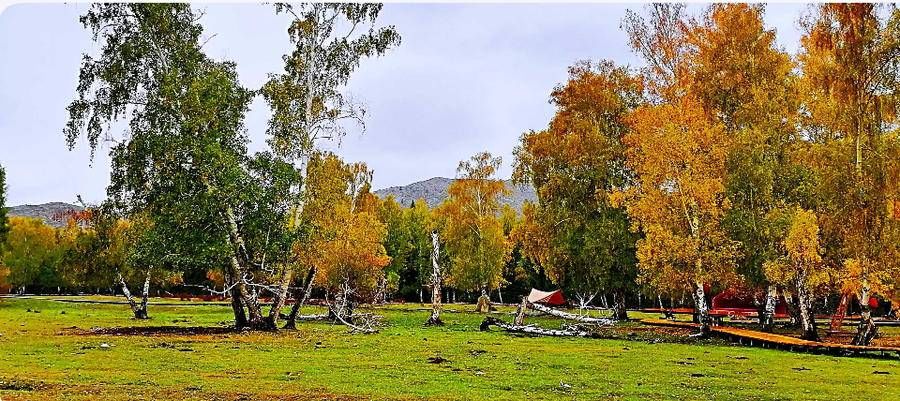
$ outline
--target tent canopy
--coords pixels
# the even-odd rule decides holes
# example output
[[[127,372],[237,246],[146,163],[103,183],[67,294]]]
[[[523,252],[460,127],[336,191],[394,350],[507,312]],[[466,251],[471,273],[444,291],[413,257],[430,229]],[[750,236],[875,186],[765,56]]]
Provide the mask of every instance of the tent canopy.
[[[528,296],[528,302],[533,303],[537,303],[549,305],[561,305],[565,304],[565,300],[561,291],[562,290],[556,290],[548,292],[542,291],[533,288]]]

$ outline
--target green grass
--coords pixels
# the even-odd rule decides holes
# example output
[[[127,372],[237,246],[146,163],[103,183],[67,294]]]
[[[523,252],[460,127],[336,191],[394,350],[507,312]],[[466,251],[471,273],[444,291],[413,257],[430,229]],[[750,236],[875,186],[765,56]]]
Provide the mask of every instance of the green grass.
[[[85,334],[91,327],[142,326],[218,326],[230,320],[230,308],[220,305],[173,303],[151,305],[151,321],[132,320],[125,305],[64,303],[46,299],[0,298],[0,396],[1,400],[197,399],[283,399],[368,399],[513,400],[676,399],[680,400],[739,399],[900,400],[900,363],[896,360],[823,356],[735,346],[716,341],[677,343],[679,336],[645,333],[632,322],[615,331],[628,339],[531,338],[477,330],[483,316],[470,313],[445,313],[446,326],[437,329],[421,327],[428,314],[419,304],[393,305],[373,311],[385,316],[386,326],[377,335],[348,334],[345,327],[322,323],[302,323],[296,332],[195,335],[125,336]],[[559,320],[530,319],[546,327],[559,327]],[[438,365],[427,361],[437,355],[449,361]],[[447,309],[462,310],[472,306],[451,305]]]

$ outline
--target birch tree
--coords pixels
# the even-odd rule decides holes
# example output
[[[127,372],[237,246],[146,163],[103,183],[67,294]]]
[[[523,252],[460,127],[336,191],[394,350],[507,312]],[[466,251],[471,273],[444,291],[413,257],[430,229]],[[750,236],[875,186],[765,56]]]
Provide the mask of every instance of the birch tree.
[[[6,172],[2,165],[0,165],[0,254],[2,254],[5,242],[10,229],[9,224],[9,219],[7,215],[6,198],[7,185],[6,184]]]
[[[873,294],[891,292],[883,284],[894,280],[900,273],[900,223],[894,206],[900,195],[900,140],[897,136],[900,72],[900,10],[873,4],[825,4],[815,6],[810,14],[800,22],[805,35],[801,38],[802,49],[799,57],[803,74],[804,130],[811,140],[807,161],[814,170],[818,200],[816,210],[826,246],[825,263],[841,268],[844,280],[854,282],[851,286],[860,302],[863,314],[853,344],[866,345],[876,336],[878,330],[872,321],[869,299]]]
[[[741,243],[741,254],[737,261],[737,270],[744,281],[742,285],[752,290],[762,289],[765,295],[759,305],[760,323],[764,329],[771,329],[776,300],[777,290],[762,271],[762,264],[778,257],[779,221],[769,218],[792,209],[794,204],[808,205],[809,185],[803,185],[808,173],[792,156],[791,148],[797,140],[796,130],[798,103],[796,77],[792,72],[793,64],[788,54],[777,47],[775,30],[766,29],[763,21],[764,5],[732,4],[716,4],[708,7],[700,19],[689,24],[686,29],[684,67],[691,88],[711,117],[722,124],[727,135],[732,139],[726,162],[726,193],[731,204],[723,219],[723,224],[730,238]]]
[[[451,260],[447,278],[453,287],[468,291],[481,291],[483,296],[501,285],[504,264],[509,255],[510,248],[499,219],[500,205],[499,198],[506,190],[504,182],[493,177],[502,160],[485,152],[477,154],[467,161],[461,161],[457,170],[459,176],[449,187],[447,200],[439,206],[436,212],[444,222],[441,236]]]
[[[815,320],[815,315],[813,307],[815,291],[829,280],[829,276],[823,265],[822,250],[819,239],[819,228],[816,215],[810,211],[798,208],[790,218],[790,226],[785,235],[781,244],[784,257],[764,262],[763,266],[766,276],[773,282],[789,288],[797,295],[799,303],[802,338],[810,340],[819,340]]]
[[[351,22],[351,33],[359,23],[373,23],[380,5],[310,5],[315,15],[305,19],[300,12],[288,31],[294,42],[313,44],[285,58],[285,74],[273,76],[260,92],[273,109],[268,131],[271,151],[249,156],[243,119],[255,91],[239,86],[234,63],[213,61],[202,52],[200,17],[185,4],[96,4],[80,19],[100,46],[99,56],[84,55],[76,99],[69,105],[69,121],[64,132],[70,147],[84,134],[94,154],[100,141],[110,141],[113,164],[109,194],[110,203],[127,214],[147,213],[167,240],[168,255],[190,255],[209,263],[228,266],[226,275],[237,327],[275,329],[293,272],[290,245],[301,232],[295,223],[303,208],[302,179],[306,171],[303,159],[323,131],[335,132],[342,115],[333,106],[336,92],[364,56],[381,53],[400,39],[391,28],[354,36],[347,34],[328,42],[342,15]],[[257,299],[260,292],[272,293],[273,304],[266,316]],[[128,119],[128,130],[117,136],[110,123]],[[312,54],[316,54],[315,63],[297,61]],[[293,6],[277,6],[278,11],[293,10]],[[319,19],[328,10],[328,19]],[[315,53],[320,48],[332,51]]]
[[[721,226],[721,221],[729,205],[725,192],[725,159],[727,155],[728,140],[721,124],[710,121],[697,100],[686,96],[674,102],[640,107],[628,117],[631,129],[625,136],[627,162],[637,175],[636,185],[613,195],[614,202],[624,204],[635,228],[642,230],[645,236],[637,242],[638,267],[641,280],[662,291],[689,289],[693,297],[697,315],[704,333],[709,330],[710,320],[706,289],[707,284],[724,284],[734,277],[733,265],[737,250],[734,242],[729,239]]]

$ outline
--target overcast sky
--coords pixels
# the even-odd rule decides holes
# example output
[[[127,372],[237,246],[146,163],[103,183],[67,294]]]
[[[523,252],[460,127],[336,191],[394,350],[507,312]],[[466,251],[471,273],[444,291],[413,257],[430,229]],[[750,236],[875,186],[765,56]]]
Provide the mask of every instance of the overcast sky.
[[[349,92],[368,106],[367,129],[344,138],[337,152],[349,161],[365,161],[375,171],[374,188],[401,185],[436,176],[454,177],[457,162],[485,149],[504,158],[503,177],[510,176],[513,149],[522,131],[545,128],[554,111],[547,98],[553,87],[566,80],[568,66],[580,59],[607,59],[637,67],[640,61],[629,51],[620,23],[626,9],[640,9],[642,5],[580,4],[386,4],[379,23],[395,25],[402,36],[402,44],[383,57],[365,61],[352,79]],[[97,50],[77,20],[89,5],[80,4],[20,4],[7,8],[0,15],[0,163],[7,169],[8,205],[55,201],[74,202],[78,194],[91,203],[104,199],[109,171],[108,147],[100,150],[91,165],[85,143],[68,152],[61,131],[66,119],[65,108],[74,95],[81,53]],[[207,12],[202,20],[207,36],[215,34],[205,47],[213,58],[236,60],[242,84],[253,89],[263,84],[267,73],[281,70],[281,56],[290,48],[286,34],[287,20],[265,4],[225,5],[196,5]],[[800,33],[796,22],[804,5],[780,4],[767,7],[766,24],[777,31],[780,45],[793,53]],[[254,101],[247,123],[253,151],[262,149],[267,111],[261,100]]]

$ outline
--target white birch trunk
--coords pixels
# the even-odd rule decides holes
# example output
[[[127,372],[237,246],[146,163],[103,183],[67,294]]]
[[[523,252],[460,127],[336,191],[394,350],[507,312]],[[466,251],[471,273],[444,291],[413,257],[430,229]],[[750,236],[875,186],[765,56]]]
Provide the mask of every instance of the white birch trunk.
[[[432,245],[431,260],[433,269],[432,274],[432,311],[430,316],[425,325],[441,325],[443,324],[440,318],[442,307],[441,303],[442,297],[442,276],[439,264],[439,237],[436,230],[431,233],[432,239]]]

